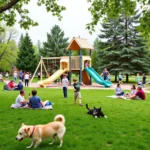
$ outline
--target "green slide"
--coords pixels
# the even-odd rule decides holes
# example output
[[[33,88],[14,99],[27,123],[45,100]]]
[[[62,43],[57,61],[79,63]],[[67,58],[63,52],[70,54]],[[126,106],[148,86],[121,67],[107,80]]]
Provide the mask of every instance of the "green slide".
[[[104,85],[104,87],[108,87],[112,86],[112,83],[109,81],[104,80],[94,69],[90,67],[88,68],[85,67],[84,69],[88,74],[89,75],[99,84]]]

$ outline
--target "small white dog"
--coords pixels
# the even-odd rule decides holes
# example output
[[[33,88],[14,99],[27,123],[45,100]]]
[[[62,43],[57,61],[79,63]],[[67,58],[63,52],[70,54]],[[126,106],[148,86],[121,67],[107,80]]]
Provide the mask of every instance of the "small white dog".
[[[32,141],[31,145],[26,148],[30,148],[32,147],[37,148],[42,141],[42,140],[47,138],[52,137],[53,139],[52,143],[48,143],[51,144],[53,144],[55,141],[56,140],[55,137],[57,135],[60,141],[60,143],[59,147],[61,147],[63,143],[63,137],[65,133],[66,129],[65,124],[65,119],[63,115],[60,114],[56,116],[55,115],[54,122],[49,123],[44,125],[36,125],[34,126],[30,125],[26,125],[23,123],[22,122],[22,127],[19,129],[18,134],[16,137],[16,140],[21,141],[25,138],[31,138],[32,140]],[[58,121],[59,120],[61,121]]]

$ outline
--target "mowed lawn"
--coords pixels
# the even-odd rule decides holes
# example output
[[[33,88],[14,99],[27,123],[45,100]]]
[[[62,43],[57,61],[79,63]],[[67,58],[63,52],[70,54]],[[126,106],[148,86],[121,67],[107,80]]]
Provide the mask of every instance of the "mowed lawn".
[[[68,150],[146,150],[150,149],[150,94],[146,94],[147,98],[146,101],[130,101],[118,99],[113,99],[105,97],[114,93],[112,90],[81,90],[83,101],[84,106],[82,107],[78,105],[73,105],[73,91],[71,90],[68,91],[68,98],[66,99],[63,98],[61,89],[45,89],[37,88],[38,94],[43,100],[48,99],[54,103],[53,110],[37,110],[15,109],[10,109],[10,105],[15,102],[15,99],[18,94],[18,91],[7,92],[9,91],[2,91],[2,85],[4,84],[0,83],[0,150],[22,150],[26,149],[26,146],[30,145],[31,139],[24,139],[21,143],[14,139],[16,138],[17,132],[20,127],[22,122],[26,124],[32,125],[41,124],[45,124],[52,121],[57,114],[64,114],[66,121],[66,133],[64,137],[64,142],[62,147],[58,148],[59,143],[58,139],[54,145],[48,145],[51,139],[44,140],[37,149],[42,150],[53,150],[57,149]],[[98,107],[101,106],[103,111],[108,117],[107,119],[103,118],[98,118],[96,119],[91,116],[87,115],[87,110],[85,106],[86,103],[88,103],[90,107],[94,106]],[[33,89],[29,88],[25,90],[27,95]]]

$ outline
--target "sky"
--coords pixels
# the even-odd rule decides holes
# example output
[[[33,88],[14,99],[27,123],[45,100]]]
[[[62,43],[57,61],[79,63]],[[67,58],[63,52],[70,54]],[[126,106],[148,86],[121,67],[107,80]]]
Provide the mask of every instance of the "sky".
[[[65,35],[65,37],[69,37],[69,43],[73,37],[79,37],[88,39],[88,40],[92,45],[99,32],[99,27],[97,26],[95,30],[97,31],[91,35],[87,29],[86,28],[86,24],[90,22],[91,18],[90,12],[88,12],[89,3],[87,3],[87,0],[60,0],[60,3],[68,9],[62,13],[63,18],[62,21],[58,21],[57,17],[52,16],[50,11],[48,14],[44,6],[40,7],[37,6],[35,0],[32,0],[28,6],[27,8],[29,9],[30,13],[30,15],[29,15],[33,20],[38,22],[40,24],[39,25],[35,27],[31,27],[30,30],[26,30],[20,29],[19,25],[17,23],[16,25],[16,29],[21,33],[19,34],[28,32],[34,44],[36,44],[39,39],[41,42],[45,42],[47,39],[47,32],[50,33],[50,31],[54,25],[59,25],[62,30],[64,31]]]

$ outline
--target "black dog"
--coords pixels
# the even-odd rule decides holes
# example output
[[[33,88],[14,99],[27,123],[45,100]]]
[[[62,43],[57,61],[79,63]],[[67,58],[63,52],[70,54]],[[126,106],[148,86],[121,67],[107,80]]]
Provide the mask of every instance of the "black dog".
[[[99,108],[95,108],[94,106],[94,109],[90,109],[88,106],[88,104],[86,104],[86,107],[88,110],[87,114],[93,115],[95,118],[99,117],[103,117],[107,118],[107,116],[105,116],[101,109],[101,107]]]

